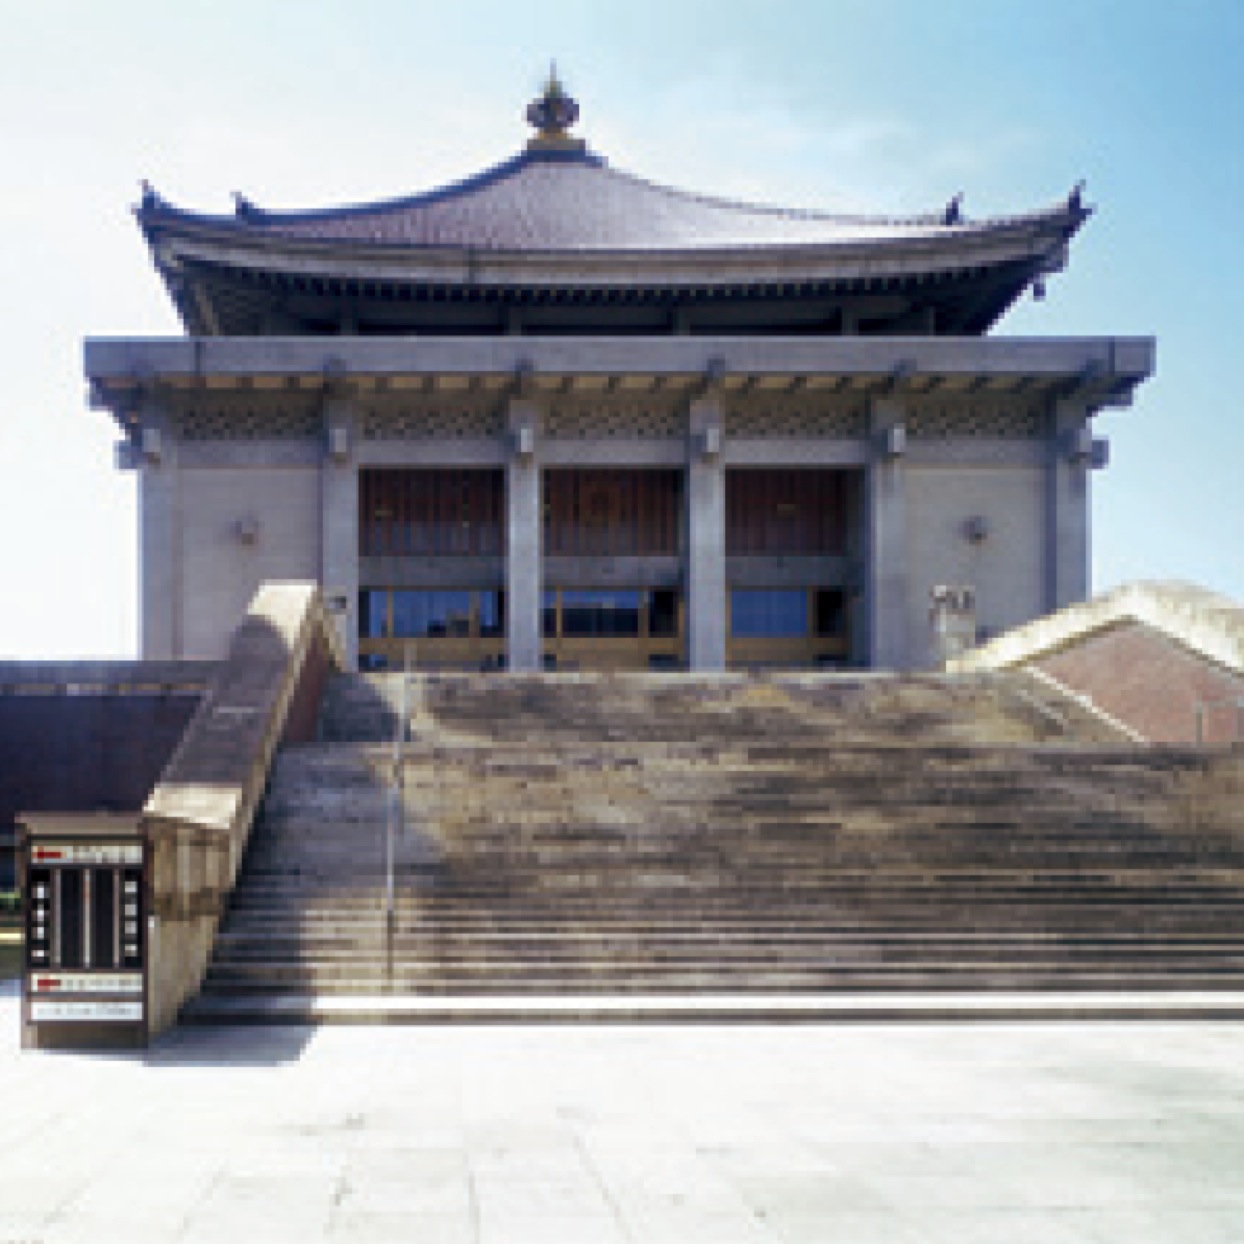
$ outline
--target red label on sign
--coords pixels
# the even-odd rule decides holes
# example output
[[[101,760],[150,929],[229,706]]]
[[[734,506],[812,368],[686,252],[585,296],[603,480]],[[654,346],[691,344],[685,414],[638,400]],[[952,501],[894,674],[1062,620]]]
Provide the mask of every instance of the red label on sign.
[[[59,859],[63,858],[63,852],[58,850],[51,850],[44,848],[36,848],[34,852],[34,857],[36,860]]]
[[[59,982],[56,978],[38,978],[35,982],[35,989],[54,989],[58,986]]]

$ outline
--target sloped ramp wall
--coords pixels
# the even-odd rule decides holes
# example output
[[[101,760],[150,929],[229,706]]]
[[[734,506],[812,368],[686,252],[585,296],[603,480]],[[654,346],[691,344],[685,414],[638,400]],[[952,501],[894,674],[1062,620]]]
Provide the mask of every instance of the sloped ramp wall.
[[[207,694],[143,810],[142,831],[152,846],[152,909],[156,922],[150,942],[149,1036],[173,1024],[182,1005],[199,990],[220,917],[233,885],[275,754],[282,741],[304,741],[313,727],[323,683],[329,672],[347,667],[337,627],[326,611],[317,586],[309,583],[268,583],[259,589]]]
[[[1244,677],[1221,666],[1156,629],[1139,622],[1124,622],[1035,660],[1031,666],[1087,697],[1113,716],[1127,723],[1148,741],[1166,743],[1229,743],[1243,737],[1240,724],[1244,716]]]
[[[1020,627],[948,664],[955,672],[1023,668],[1042,674],[1123,724],[1149,743],[1244,743],[1244,608],[1227,598],[1186,583],[1136,583]]]

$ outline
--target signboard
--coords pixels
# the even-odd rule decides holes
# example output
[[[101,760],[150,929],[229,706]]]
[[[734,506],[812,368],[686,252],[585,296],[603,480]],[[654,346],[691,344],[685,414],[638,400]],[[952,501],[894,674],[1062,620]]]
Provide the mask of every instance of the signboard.
[[[125,864],[142,865],[143,847],[141,842],[123,843],[65,842],[53,843],[38,842],[31,845],[30,856],[32,865],[47,864]]]
[[[137,839],[28,835],[25,853],[25,965],[23,1006],[26,1023],[79,1023],[144,1025],[146,1008],[147,910],[145,843]]]
[[[66,1002],[36,1000],[29,1003],[29,1017],[32,1022],[116,1022],[142,1023],[144,1010],[141,1002],[120,1002],[112,1001],[86,1002],[70,1001]]]

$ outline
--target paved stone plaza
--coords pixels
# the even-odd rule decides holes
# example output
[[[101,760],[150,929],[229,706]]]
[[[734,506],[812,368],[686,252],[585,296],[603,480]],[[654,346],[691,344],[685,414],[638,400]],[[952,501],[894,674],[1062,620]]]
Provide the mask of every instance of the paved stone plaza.
[[[101,1241],[487,1241],[590,1244],[797,1241],[937,1242],[1236,1242],[1244,1237],[1244,1025],[1236,1023],[800,1024],[796,1025],[303,1027],[185,1029],[161,1040],[147,1057],[21,1053],[17,1047],[17,998],[10,984],[0,1003],[3,1172],[2,1244]]]

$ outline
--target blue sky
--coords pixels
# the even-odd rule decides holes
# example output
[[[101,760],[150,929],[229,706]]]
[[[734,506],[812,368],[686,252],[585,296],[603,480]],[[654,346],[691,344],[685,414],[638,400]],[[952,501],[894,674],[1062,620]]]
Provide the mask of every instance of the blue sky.
[[[1011,334],[1155,334],[1159,371],[1132,409],[1100,418],[1114,461],[1095,481],[1095,586],[1141,577],[1187,577],[1244,600],[1244,404],[1233,365],[1244,346],[1244,0],[818,0],[664,0],[537,2],[355,0],[351,2],[0,0],[0,525],[5,573],[0,612],[0,656],[131,655],[136,642],[135,479],[112,469],[110,420],[86,409],[80,363],[83,337],[177,333],[177,324],[129,212],[144,176],[176,203],[227,211],[235,189],[268,206],[306,207],[404,193],[467,175],[514,152],[526,138],[521,112],[554,56],[584,112],[580,130],[616,166],[686,188],[783,203],[897,213],[932,208],[963,190],[968,214],[1007,213],[1059,199],[1082,177],[1097,209],[1044,303],[1020,305],[999,330]]]

